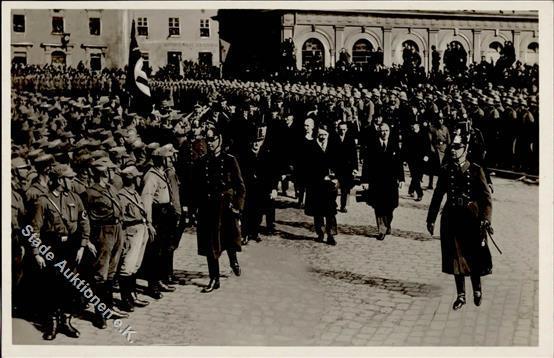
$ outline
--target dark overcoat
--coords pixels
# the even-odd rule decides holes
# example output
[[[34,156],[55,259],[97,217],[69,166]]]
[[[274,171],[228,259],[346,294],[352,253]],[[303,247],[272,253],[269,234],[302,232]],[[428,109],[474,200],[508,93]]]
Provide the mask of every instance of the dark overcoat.
[[[442,200],[445,194],[447,199],[442,212],[440,234],[441,239],[442,269],[443,273],[465,275],[476,274],[483,276],[492,273],[492,263],[490,251],[481,229],[481,221],[486,220],[491,221],[492,211],[492,199],[483,168],[467,161],[461,168],[456,164],[449,162],[442,168],[431,202],[426,222],[434,223],[439,211]]]
[[[335,183],[330,180],[335,170],[336,158],[336,148],[333,141],[329,139],[325,152],[321,148],[316,140],[311,141],[311,145],[307,146],[305,169],[306,177],[306,191],[305,214],[309,216],[326,216],[335,215],[337,211],[336,199],[337,193],[337,188]]]
[[[393,211],[398,205],[399,201],[398,182],[404,181],[404,174],[403,163],[398,142],[391,136],[388,140],[387,146],[385,150],[382,149],[379,138],[374,138],[373,143],[369,143],[364,163],[362,173],[362,182],[368,184],[370,194],[367,203],[374,208],[376,212],[385,214]]]
[[[357,148],[354,136],[347,132],[343,141],[338,134],[337,134],[332,137],[335,143],[336,153],[336,175],[342,188],[340,189],[350,190],[354,184],[354,178],[353,171],[358,169],[358,159]]]
[[[197,167],[197,173],[195,177],[194,196],[198,212],[197,238],[199,255],[218,258],[224,250],[230,249],[241,252],[241,235],[239,217],[232,210],[243,211],[245,196],[245,187],[238,163],[234,156],[226,153],[222,153],[217,157],[207,154],[199,160]]]

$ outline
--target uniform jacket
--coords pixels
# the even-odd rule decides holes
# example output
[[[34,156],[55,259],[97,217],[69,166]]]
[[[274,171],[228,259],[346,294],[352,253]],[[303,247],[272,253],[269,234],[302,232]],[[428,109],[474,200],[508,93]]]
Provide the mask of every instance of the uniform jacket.
[[[241,250],[241,236],[239,218],[233,210],[241,212],[244,208],[245,196],[245,186],[238,163],[234,156],[223,152],[217,158],[209,154],[200,159],[197,168],[194,184],[194,199],[198,212],[197,238],[199,255],[217,258],[227,249]]]
[[[483,169],[478,165],[466,161],[461,168],[455,163],[450,162],[443,166],[430,205],[427,218],[427,223],[434,223],[438,214],[442,200],[445,195],[447,199],[441,216],[441,233],[442,271],[451,274],[462,274],[466,275],[471,272],[483,275],[489,274],[492,269],[490,252],[487,245],[483,245],[483,237],[480,226],[482,220],[492,221],[492,198]]]

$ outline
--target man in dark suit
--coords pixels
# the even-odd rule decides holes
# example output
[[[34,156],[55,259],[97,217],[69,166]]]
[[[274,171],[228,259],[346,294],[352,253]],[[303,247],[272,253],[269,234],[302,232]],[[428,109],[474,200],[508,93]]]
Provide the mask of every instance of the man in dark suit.
[[[337,245],[334,237],[337,233],[336,210],[336,180],[331,179],[333,178],[336,160],[336,150],[332,141],[329,140],[329,131],[328,126],[324,124],[320,124],[317,130],[317,137],[308,148],[306,167],[306,199],[305,214],[314,217],[314,225],[317,236],[316,242],[323,242],[325,232],[327,235],[327,244],[332,245]]]
[[[374,208],[378,230],[378,240],[383,240],[391,231],[391,225],[393,217],[393,211],[398,205],[399,196],[398,189],[402,187],[404,180],[403,164],[401,158],[398,140],[390,135],[390,128],[386,123],[382,123],[380,127],[379,137],[372,143],[368,143],[368,150],[364,162],[362,174],[362,182],[368,184],[371,193],[368,198],[368,204]]]
[[[242,244],[245,245],[251,240],[260,242],[259,230],[263,215],[266,214],[266,220],[267,234],[274,233],[275,209],[274,200],[277,194],[278,170],[279,168],[274,164],[275,158],[272,148],[264,133],[263,127],[259,127],[250,139],[249,149],[241,153],[238,160],[246,190],[245,205],[243,214],[242,233]]]
[[[356,144],[355,140],[349,131],[347,123],[343,122],[340,122],[336,134],[332,138],[336,143],[336,174],[340,188],[340,207],[339,211],[343,213],[347,212],[346,208],[348,197],[354,184],[354,177],[358,168],[358,160]]]
[[[420,202],[423,196],[423,191],[421,187],[421,180],[422,182],[424,164],[429,161],[429,151],[430,145],[428,135],[420,130],[419,123],[413,122],[411,125],[411,130],[407,135],[404,141],[402,150],[404,154],[404,158],[408,165],[410,171],[411,179],[408,193],[412,196],[415,192],[417,196],[415,200]]]

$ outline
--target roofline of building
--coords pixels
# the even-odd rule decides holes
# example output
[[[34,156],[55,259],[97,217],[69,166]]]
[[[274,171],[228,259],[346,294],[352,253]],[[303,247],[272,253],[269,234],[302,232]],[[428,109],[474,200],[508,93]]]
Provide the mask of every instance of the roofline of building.
[[[451,19],[470,18],[478,20],[494,20],[519,21],[534,22],[538,23],[538,11],[519,11],[512,13],[510,9],[503,13],[496,11],[481,11],[471,10],[449,11],[417,10],[366,10],[346,9],[328,10],[300,9],[296,10],[292,9],[281,9],[268,11],[278,11],[284,13],[296,12],[297,13],[318,13],[323,14],[338,13],[352,15],[369,15],[377,17],[391,17],[389,16],[412,18],[432,18]]]

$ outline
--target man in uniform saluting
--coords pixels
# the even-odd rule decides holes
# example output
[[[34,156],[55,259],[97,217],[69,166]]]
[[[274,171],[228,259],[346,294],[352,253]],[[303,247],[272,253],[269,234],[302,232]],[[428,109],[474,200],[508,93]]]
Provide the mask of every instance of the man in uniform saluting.
[[[150,240],[147,246],[145,256],[145,272],[148,283],[149,291],[150,296],[156,299],[160,299],[163,295],[159,291],[170,292],[175,291],[175,287],[163,283],[164,275],[167,271],[167,265],[164,261],[167,257],[167,253],[176,231],[177,216],[174,207],[172,203],[171,192],[166,173],[168,159],[174,154],[170,147],[163,146],[156,149],[152,154],[152,166],[144,176],[144,185],[141,195],[147,215],[147,221],[152,223],[152,225],[155,230],[155,238]]]
[[[49,191],[37,198],[31,218],[31,227],[37,238],[45,245],[51,246],[57,263],[66,260],[64,277],[68,276],[67,272],[76,272],[86,246],[95,254],[95,247],[89,241],[90,228],[88,218],[82,202],[78,195],[71,191],[71,183],[76,173],[66,164],[56,164],[50,174]],[[32,253],[40,270],[41,274],[47,319],[43,336],[44,340],[54,340],[58,331],[76,339],[80,334],[78,330],[71,325],[71,313],[75,308],[73,306],[76,293],[71,283],[58,272],[58,268],[46,264],[46,258],[40,255],[37,247],[32,244]]]
[[[98,249],[98,255],[93,268],[96,294],[107,307],[113,311],[112,318],[128,318],[127,314],[118,310],[113,307],[113,283],[123,248],[123,232],[121,224],[121,205],[115,189],[111,186],[110,169],[115,165],[106,157],[102,157],[92,162],[92,168],[94,184],[87,189],[86,195],[87,201],[86,206],[90,215],[91,233],[91,240]],[[106,328],[106,319],[101,312],[97,310],[95,324],[100,329]]]

